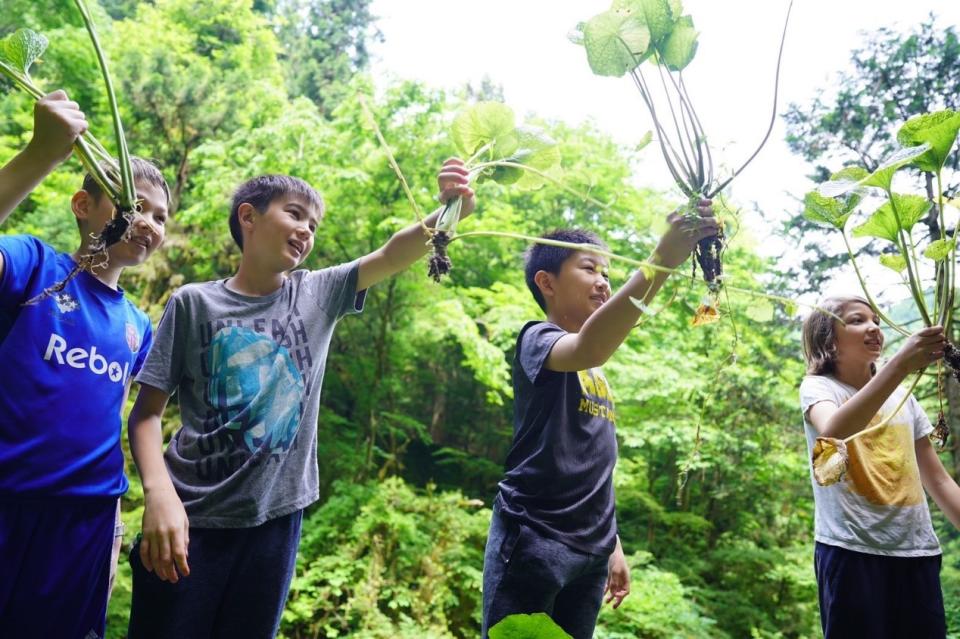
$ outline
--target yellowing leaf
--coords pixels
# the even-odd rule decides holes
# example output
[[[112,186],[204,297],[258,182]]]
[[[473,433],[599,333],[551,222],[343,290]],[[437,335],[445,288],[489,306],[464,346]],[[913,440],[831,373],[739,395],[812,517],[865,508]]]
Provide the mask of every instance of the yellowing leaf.
[[[906,269],[907,265],[905,258],[899,254],[881,254],[878,259],[882,265],[893,270],[898,273],[903,271]]]
[[[745,310],[745,314],[751,319],[758,322],[768,322],[773,320],[774,316],[774,305],[767,300],[762,298],[756,298],[751,300]]]
[[[709,304],[701,304],[698,308],[693,319],[691,321],[691,325],[695,327],[714,323],[719,321],[721,316],[719,310],[715,305]]]
[[[812,454],[812,464],[815,481],[821,486],[829,486],[842,480],[847,470],[848,464],[848,455],[845,443],[839,439],[824,437],[817,437]]]
[[[953,245],[953,241],[951,240],[938,239],[931,243],[923,252],[924,256],[936,261],[944,260],[948,256]]]

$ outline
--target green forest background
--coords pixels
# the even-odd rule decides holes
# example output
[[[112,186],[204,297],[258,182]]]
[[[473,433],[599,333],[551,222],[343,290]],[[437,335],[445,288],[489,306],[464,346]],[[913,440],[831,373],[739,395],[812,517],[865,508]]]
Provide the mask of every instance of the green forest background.
[[[306,512],[298,565],[281,630],[282,637],[473,638],[479,634],[482,557],[490,509],[512,434],[509,368],[517,328],[540,313],[522,282],[522,243],[484,238],[451,245],[454,272],[441,286],[426,278],[426,261],[372,290],[362,317],[343,320],[332,344],[319,423],[320,501]],[[157,160],[172,186],[174,220],[165,247],[144,266],[126,273],[121,285],[156,321],[171,292],[183,283],[229,276],[239,261],[227,227],[228,197],[239,182],[259,173],[280,172],[303,177],[322,192],[329,206],[307,266],[317,268],[365,255],[413,219],[413,211],[359,107],[358,95],[369,95],[375,115],[423,209],[433,208],[436,167],[454,152],[446,132],[458,109],[478,99],[499,99],[495,78],[479,87],[451,86],[445,92],[402,80],[375,94],[368,75],[369,45],[381,37],[367,0],[89,0],[111,61],[132,152]],[[812,495],[796,391],[803,373],[796,321],[783,308],[733,296],[731,320],[692,329],[689,321],[705,289],[677,277],[659,300],[664,310],[643,322],[604,369],[617,398],[620,457],[615,476],[621,537],[632,569],[632,593],[620,609],[601,611],[598,638],[789,638],[819,636],[812,535]],[[892,130],[902,117],[954,100],[960,91],[957,37],[931,19],[909,36],[881,30],[852,59],[836,61],[843,83],[835,101],[815,97],[786,111],[793,146],[822,178],[820,159],[866,139],[865,129]],[[478,187],[479,211],[459,227],[536,234],[563,225],[587,226],[606,238],[615,252],[642,259],[652,247],[660,219],[679,202],[675,195],[636,186],[636,149],[622,148],[592,127],[539,121],[560,144],[565,183],[615,207],[606,211],[553,186],[525,193],[489,183]],[[52,44],[33,74],[46,89],[64,88],[85,110],[100,140],[110,140],[109,117],[92,48],[71,0],[1,0],[0,36],[26,25],[46,35]],[[794,295],[822,282],[839,258],[824,254],[799,219],[784,221],[784,234],[797,238],[798,266],[791,270],[759,255],[749,229],[741,228],[726,255],[726,269],[740,286]],[[80,165],[73,160],[54,173],[19,208],[1,232],[34,234],[64,251],[78,244],[68,198],[80,186]],[[131,489],[122,502],[127,533],[109,616],[108,637],[124,637],[130,593],[127,551],[140,526],[142,491],[130,462]],[[28,98],[0,85],[0,162],[7,161],[29,140],[33,115]],[[945,552],[943,583],[950,628],[960,634],[960,543],[956,532],[935,515]],[[861,87],[879,67],[889,80],[865,97]],[[885,138],[874,136],[859,156],[880,159]],[[177,426],[175,403],[164,422],[167,438]],[[897,65],[920,65],[921,73],[896,74]],[[956,468],[952,451],[943,454],[949,469]],[[628,274],[614,268],[614,286]]]

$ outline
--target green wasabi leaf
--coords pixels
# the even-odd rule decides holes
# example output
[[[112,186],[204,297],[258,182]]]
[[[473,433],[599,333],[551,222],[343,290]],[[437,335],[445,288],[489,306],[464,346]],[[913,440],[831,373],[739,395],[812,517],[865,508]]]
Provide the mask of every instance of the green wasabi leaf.
[[[545,613],[538,613],[529,615],[521,614],[509,615],[489,629],[489,639],[571,639],[570,635],[565,632]]]
[[[629,14],[620,14],[613,11],[608,11],[592,17],[583,27],[583,41],[591,69],[596,75],[619,77],[634,69],[649,53],[650,32],[640,16]]]
[[[917,222],[924,217],[931,207],[931,203],[924,196],[893,194],[893,199],[887,202],[880,207],[861,225],[853,229],[852,235],[856,237],[874,237],[887,240],[896,243],[898,238],[898,231],[901,226],[908,233]]]
[[[920,145],[901,149],[895,152],[885,159],[883,163],[869,176],[860,182],[860,186],[873,186],[881,188],[889,192],[891,187],[892,179],[897,170],[910,163],[927,152],[930,148],[929,142]]]
[[[842,169],[832,175],[829,181],[820,184],[817,189],[820,194],[827,197],[839,197],[862,189],[861,182],[871,174],[864,168],[856,166],[850,166]]]
[[[837,198],[833,198],[825,196],[816,191],[811,191],[805,195],[803,216],[808,220],[817,224],[842,230],[850,216],[859,204],[861,199],[859,195],[855,193]]]
[[[831,175],[830,180],[833,181],[839,181],[850,180],[858,182],[869,176],[871,174],[865,168],[858,166],[847,166]]]
[[[953,240],[939,239],[934,241],[924,250],[923,255],[935,261],[941,261],[947,258],[953,245]]]
[[[458,151],[464,157],[470,157],[485,145],[493,142],[496,157],[508,156],[517,150],[514,114],[510,108],[500,102],[480,102],[459,113],[452,124],[452,140]]]
[[[48,38],[29,29],[22,28],[0,40],[0,62],[4,62],[11,66],[25,76],[29,77],[29,69],[35,60],[39,58],[48,46]]]
[[[949,109],[941,111],[919,115],[912,118],[902,125],[897,134],[897,139],[903,146],[918,146],[926,143],[930,145],[929,151],[912,162],[919,170],[935,173],[940,172],[945,163],[956,140],[960,126],[960,113]]]
[[[520,163],[544,173],[560,168],[561,156],[558,144],[543,131],[529,127],[518,127],[519,148],[526,153],[521,159]],[[516,181],[516,187],[525,190],[535,190],[547,184],[548,180],[538,174],[528,171],[523,171],[523,175]]]
[[[614,0],[609,11],[624,16],[631,16],[639,19],[649,30],[651,42],[656,46],[662,43],[673,29],[674,21],[679,15],[679,11],[675,14],[670,0]]]
[[[517,141],[517,149],[513,155],[503,158],[504,161],[529,167],[543,173],[547,173],[559,167],[561,159],[559,148],[556,142],[540,129],[527,126],[515,128],[514,135]],[[503,185],[515,184],[518,188],[526,190],[535,190],[550,181],[542,175],[513,166],[497,166],[477,177],[479,181],[491,180]]]
[[[660,61],[672,71],[679,71],[683,69],[692,61],[698,46],[698,33],[694,27],[692,16],[682,16],[675,24],[672,31],[666,39],[660,50]]]
[[[907,266],[906,258],[899,254],[881,254],[879,257],[880,264],[899,273],[905,270]]]

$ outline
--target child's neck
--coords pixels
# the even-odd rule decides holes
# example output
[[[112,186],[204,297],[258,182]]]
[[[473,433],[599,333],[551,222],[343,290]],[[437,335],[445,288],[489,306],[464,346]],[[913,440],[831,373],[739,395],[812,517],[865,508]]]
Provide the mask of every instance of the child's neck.
[[[108,261],[104,267],[100,268],[94,268],[90,270],[91,275],[108,287],[117,291],[119,278],[123,270],[123,266],[114,266]],[[71,255],[75,262],[80,263],[82,256],[90,253],[90,248],[86,246],[82,246]]]
[[[258,297],[271,294],[281,287],[287,274],[273,272],[262,268],[258,268],[245,259],[241,259],[240,265],[235,275],[227,281],[228,288],[233,291],[247,296]]]
[[[560,327],[569,333],[577,333],[582,329],[583,323],[575,320],[566,315],[558,313],[555,309],[548,309],[546,320]]]
[[[838,361],[836,365],[836,371],[834,376],[840,381],[859,390],[865,386],[873,377],[872,362],[850,362]]]

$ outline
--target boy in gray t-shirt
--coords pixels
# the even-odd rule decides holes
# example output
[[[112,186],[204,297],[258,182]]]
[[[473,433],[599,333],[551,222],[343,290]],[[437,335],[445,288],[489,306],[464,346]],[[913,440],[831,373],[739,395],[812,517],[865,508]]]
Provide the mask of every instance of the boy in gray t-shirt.
[[[302,180],[286,176],[262,176],[244,183],[235,193],[230,215],[230,231],[243,253],[237,273],[229,279],[184,286],[170,298],[158,327],[152,350],[137,379],[142,388],[129,418],[130,447],[143,482],[145,501],[142,537],[132,549],[133,596],[128,637],[275,637],[295,564],[303,508],[318,499],[317,420],[324,367],[335,323],[343,316],[362,311],[366,288],[408,267],[427,251],[420,225],[413,225],[395,234],[383,247],[354,261],[316,271],[294,270],[310,253],[324,206],[319,194]],[[441,201],[463,197],[462,215],[475,207],[466,169],[456,159],[445,162],[438,176]],[[178,391],[182,425],[162,453],[161,417],[170,395]]]

